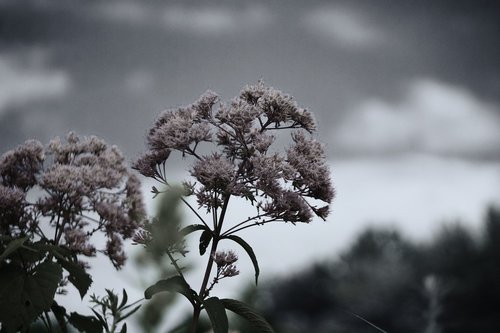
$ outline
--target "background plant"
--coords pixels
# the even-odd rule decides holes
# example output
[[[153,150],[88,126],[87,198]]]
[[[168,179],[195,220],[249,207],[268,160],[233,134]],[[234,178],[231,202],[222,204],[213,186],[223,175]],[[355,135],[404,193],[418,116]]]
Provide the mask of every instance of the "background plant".
[[[89,264],[86,258],[94,257],[98,252],[104,254],[118,270],[122,267],[126,259],[122,243],[124,239],[131,238],[144,218],[144,212],[139,179],[128,171],[122,153],[114,146],[110,146],[96,137],[80,137],[70,132],[63,143],[58,137],[45,146],[36,140],[31,140],[4,154],[0,159],[0,318],[2,332],[26,331],[32,322],[39,318],[44,322],[48,331],[53,331],[51,315],[56,318],[61,330],[66,331],[66,321],[80,327],[82,320],[90,324],[91,318],[84,318],[75,313],[68,315],[65,309],[54,301],[56,293],[65,294],[68,282],[72,284],[83,299],[93,280],[87,272]],[[105,238],[104,247],[97,247],[100,241],[94,237],[99,234]]]
[[[149,249],[165,254],[177,271],[176,275],[159,281],[145,291],[145,297],[149,298],[161,291],[177,292],[186,297],[193,307],[193,314],[190,331],[195,333],[201,311],[206,310],[216,333],[229,331],[226,310],[233,311],[251,321],[264,332],[272,331],[269,325],[244,303],[230,299],[221,299],[211,295],[212,287],[222,279],[238,275],[239,271],[235,265],[237,258],[233,252],[218,252],[218,245],[225,240],[235,242],[247,252],[254,266],[256,284],[259,273],[259,268],[256,256],[250,245],[237,234],[244,229],[265,224],[282,222],[287,223],[310,222],[315,215],[325,220],[329,212],[329,205],[334,195],[322,145],[311,136],[316,127],[310,112],[298,106],[292,97],[259,82],[255,85],[246,87],[228,104],[220,103],[219,97],[209,90],[197,101],[189,106],[163,112],[149,131],[147,137],[147,150],[132,166],[145,176],[169,186],[166,163],[170,156],[176,152],[192,162],[188,169],[192,178],[183,182],[185,197],[195,196],[198,204],[197,210],[185,198],[181,198],[199,221],[173,233],[168,227],[168,221],[156,219],[145,225],[142,231],[136,235],[135,242],[143,244]],[[184,236],[201,230],[199,252],[201,256],[209,249],[205,273],[199,290],[195,291],[185,278],[179,259],[186,254]],[[226,218],[231,198],[242,198],[255,208],[255,215],[238,222],[229,223]],[[292,144],[281,153],[282,146],[276,143],[277,133],[286,130],[291,131]],[[154,186],[152,190],[155,195],[161,192]]]

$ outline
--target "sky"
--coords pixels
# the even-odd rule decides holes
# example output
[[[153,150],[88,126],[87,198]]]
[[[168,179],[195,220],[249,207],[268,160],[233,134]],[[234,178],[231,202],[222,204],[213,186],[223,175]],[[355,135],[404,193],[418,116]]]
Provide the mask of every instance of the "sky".
[[[261,265],[264,277],[300,270],[313,260],[337,256],[365,226],[397,227],[412,238],[421,239],[430,237],[446,222],[459,220],[473,228],[478,225],[487,205],[500,203],[500,4],[496,1],[414,1],[368,0],[322,1],[175,1],[94,1],[0,0],[0,152],[4,152],[31,137],[44,142],[73,130],[82,135],[97,135],[120,147],[131,162],[144,148],[145,134],[160,111],[194,102],[207,88],[215,91],[228,101],[244,86],[262,79],[268,84],[294,96],[298,103],[313,112],[318,123],[318,138],[325,143],[337,195],[329,220],[295,227],[275,226],[247,235],[257,254],[264,254]],[[251,280],[251,266],[242,259],[242,279]],[[174,161],[170,166],[175,174],[182,168]]]

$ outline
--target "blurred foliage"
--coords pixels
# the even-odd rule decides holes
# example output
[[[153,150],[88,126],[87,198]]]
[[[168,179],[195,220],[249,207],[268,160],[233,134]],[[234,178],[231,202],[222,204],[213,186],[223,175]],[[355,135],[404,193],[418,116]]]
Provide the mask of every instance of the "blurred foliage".
[[[151,246],[138,252],[133,260],[137,271],[142,273],[136,274],[142,287],[147,287],[159,280],[176,274],[176,270],[165,255],[164,249],[160,247]],[[162,230],[168,235],[177,235],[183,221],[182,214],[182,210],[180,206],[181,200],[181,189],[174,187],[158,195],[157,202],[156,222],[162,224]],[[134,317],[138,324],[144,332],[150,333],[159,331],[162,324],[168,313],[168,308],[174,305],[177,293],[159,293],[153,298],[143,303],[141,310]]]
[[[417,244],[401,236],[397,231],[369,229],[361,233],[351,247],[338,259],[316,264],[300,274],[264,283],[258,288],[250,287],[243,295],[246,302],[253,305],[274,326],[276,333],[335,332],[415,332],[434,333],[497,332],[500,325],[500,245],[500,210],[490,207],[479,235],[457,224],[444,227],[435,238],[423,244]],[[257,332],[241,321],[238,328],[243,333]]]

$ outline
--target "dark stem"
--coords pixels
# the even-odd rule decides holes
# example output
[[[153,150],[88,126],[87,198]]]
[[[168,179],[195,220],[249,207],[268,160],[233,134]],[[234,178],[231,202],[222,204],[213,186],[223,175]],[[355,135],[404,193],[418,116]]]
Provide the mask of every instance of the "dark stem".
[[[253,217],[248,218],[245,220],[241,222],[226,230],[222,235],[222,236],[226,236],[231,234],[236,229],[237,229],[246,223],[250,222],[257,219],[267,216],[267,214],[260,214]]]
[[[240,231],[251,227],[258,226],[266,224],[273,222],[280,222],[287,223],[287,221],[282,220],[278,218],[274,218],[274,219],[267,220],[260,222],[255,222],[251,224],[235,229],[230,232],[226,232],[224,233],[224,237],[234,234]]]
[[[184,279],[184,277],[181,268],[178,266],[177,261],[178,260],[175,260],[169,250],[166,250],[166,253],[169,259],[179,275]]]
[[[206,293],[207,287],[214,260],[214,256],[216,252],[222,226],[227,209],[230,197],[230,195],[227,195],[224,201],[222,208],[220,217],[217,225],[214,232],[211,249],[204,276],[202,284],[200,288],[199,295],[201,303],[207,295]],[[197,328],[199,318],[202,304],[198,303],[194,305],[194,309],[192,323],[190,333],[195,333]]]
[[[197,304],[196,304],[194,308],[192,321],[191,324],[190,333],[196,333],[197,325],[198,327],[198,322],[201,310],[201,305]]]
[[[181,196],[181,201],[191,210],[204,225],[208,228],[210,227],[207,224],[197,211],[182,197]]]

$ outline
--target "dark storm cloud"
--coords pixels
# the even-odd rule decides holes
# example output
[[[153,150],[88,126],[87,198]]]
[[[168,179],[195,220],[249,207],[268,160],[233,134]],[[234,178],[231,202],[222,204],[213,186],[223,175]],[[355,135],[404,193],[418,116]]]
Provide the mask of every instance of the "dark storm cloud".
[[[488,113],[498,113],[500,84],[499,5],[492,1],[357,1],[286,1],[260,2],[216,1],[206,5],[195,1],[177,2],[159,2],[119,1],[95,2],[4,1],[0,5],[0,53],[19,54],[32,52],[34,47],[50,54],[44,65],[50,69],[65,72],[72,87],[60,96],[54,110],[60,110],[58,130],[73,129],[87,134],[98,134],[121,146],[133,155],[142,148],[143,135],[158,111],[164,108],[189,103],[195,99],[207,88],[220,92],[225,100],[234,96],[243,85],[263,78],[270,84],[294,95],[301,105],[310,107],[317,116],[324,138],[361,116],[349,117],[353,112],[362,115],[370,101],[377,100],[386,104],[388,110],[407,106],[416,100],[403,100],[419,82],[428,82],[439,91],[465,91],[479,107],[487,105]],[[338,153],[354,149],[351,143],[344,143],[333,136],[329,147]],[[37,103],[23,103],[23,114],[33,114]],[[3,112],[2,125],[21,116]],[[374,147],[372,152],[385,151],[388,147]],[[408,111],[406,119],[416,116]],[[28,136],[30,127],[22,127]],[[400,149],[412,149],[411,145]]]

